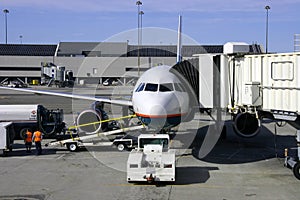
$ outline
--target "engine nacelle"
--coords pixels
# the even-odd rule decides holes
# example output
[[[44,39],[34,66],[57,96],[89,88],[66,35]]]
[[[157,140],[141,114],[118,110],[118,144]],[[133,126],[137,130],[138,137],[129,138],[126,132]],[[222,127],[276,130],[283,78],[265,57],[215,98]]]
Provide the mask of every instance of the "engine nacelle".
[[[253,114],[245,112],[246,113],[239,113],[236,117],[234,121],[234,125],[233,126],[236,133],[238,135],[242,137],[248,138],[256,136],[259,132],[261,127],[261,123],[259,119],[257,118],[255,114]]]
[[[80,132],[84,132],[87,134],[91,134],[95,133],[100,132],[101,128],[101,123],[100,121],[102,120],[101,113],[94,110],[88,109],[90,110],[85,110],[81,112],[78,116],[76,120],[76,124],[78,127]]]

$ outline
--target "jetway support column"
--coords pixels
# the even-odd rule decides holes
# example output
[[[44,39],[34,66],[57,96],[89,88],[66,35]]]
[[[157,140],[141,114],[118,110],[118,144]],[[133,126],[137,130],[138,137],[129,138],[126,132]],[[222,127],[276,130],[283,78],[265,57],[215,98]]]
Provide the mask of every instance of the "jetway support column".
[[[221,138],[224,139],[226,138],[226,126],[225,128],[224,123],[222,120],[222,116],[221,99],[222,95],[221,94],[221,74],[220,76],[221,70],[221,55],[217,55],[213,57],[213,61],[214,65],[213,70],[213,108],[216,112],[216,120],[215,124],[216,128],[216,134],[221,134]]]

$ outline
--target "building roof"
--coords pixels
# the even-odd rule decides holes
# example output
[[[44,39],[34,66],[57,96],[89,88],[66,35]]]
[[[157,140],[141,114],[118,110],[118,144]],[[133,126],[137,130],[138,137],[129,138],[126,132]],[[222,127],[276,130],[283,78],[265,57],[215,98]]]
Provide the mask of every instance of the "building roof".
[[[0,55],[3,56],[54,56],[56,51],[57,45],[50,45],[30,44],[0,44]]]
[[[87,57],[138,57],[138,45],[130,45],[126,42],[60,42],[58,49],[57,56],[74,57],[78,56]],[[176,57],[177,47],[176,45],[140,45],[139,55],[142,57]],[[182,48],[182,57],[190,57],[195,54],[216,53],[223,53],[223,45],[184,45]]]
[[[76,57],[76,56],[91,57],[116,57],[121,56],[127,53],[127,42],[60,42],[59,45],[58,49],[57,56]]]
[[[138,53],[140,57],[176,57],[176,48],[173,48],[176,46],[166,45],[143,45],[139,46],[135,45],[129,45],[128,48],[127,56],[130,57],[138,57]],[[139,48],[139,52],[138,50]]]
[[[141,57],[176,57],[177,51],[177,46],[175,45],[141,45],[140,47],[140,51],[139,53]],[[222,53],[223,51],[223,45],[183,45],[182,50],[182,56],[185,57],[191,57],[195,54],[217,53]],[[137,52],[138,46],[136,45],[130,45],[128,48],[128,52],[127,56],[130,57],[137,57],[138,55],[138,50]]]
[[[0,44],[0,56],[49,56],[72,57],[137,57],[139,53],[140,57],[176,57],[177,49],[177,45],[130,45],[126,42],[61,42],[57,45],[51,45],[29,44]],[[223,53],[223,45],[183,45],[182,50],[182,57],[191,57],[196,54],[219,53]],[[260,45],[250,45],[250,52],[255,53],[261,53],[262,51]]]

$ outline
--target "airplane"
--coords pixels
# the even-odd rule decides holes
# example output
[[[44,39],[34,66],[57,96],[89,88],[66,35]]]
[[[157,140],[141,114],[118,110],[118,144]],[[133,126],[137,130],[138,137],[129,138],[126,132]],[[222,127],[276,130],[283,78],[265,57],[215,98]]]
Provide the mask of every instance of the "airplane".
[[[164,130],[169,129],[178,125],[182,122],[184,118],[192,112],[192,107],[190,106],[189,95],[184,88],[184,85],[179,77],[172,72],[171,71],[172,66],[162,65],[161,66],[153,67],[143,73],[142,75],[138,80],[134,88],[131,101],[127,100],[116,100],[80,95],[46,91],[16,88],[12,88],[0,87],[0,89],[9,89],[18,91],[57,96],[96,101],[90,110],[86,110],[80,113],[77,118],[77,125],[91,122],[100,121],[106,116],[105,112],[98,107],[98,102],[118,105],[123,106],[132,107],[135,114],[142,123],[151,128],[158,130]],[[182,62],[181,49],[181,16],[179,16],[177,54],[177,63]],[[101,123],[95,128],[87,127],[82,127],[81,130],[86,132],[93,133],[99,132],[101,128]]]

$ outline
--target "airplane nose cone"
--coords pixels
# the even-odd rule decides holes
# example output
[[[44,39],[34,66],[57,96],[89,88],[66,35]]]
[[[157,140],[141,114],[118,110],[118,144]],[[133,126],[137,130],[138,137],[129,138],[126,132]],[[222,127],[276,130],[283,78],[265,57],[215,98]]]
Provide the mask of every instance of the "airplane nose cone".
[[[150,110],[151,115],[152,113],[151,120],[149,126],[152,127],[154,127],[158,129],[162,129],[165,125],[167,120],[167,112],[165,108],[163,106],[159,105],[153,105]]]
[[[154,117],[156,116],[160,118],[166,118],[167,113],[165,108],[161,105],[153,105],[150,110],[150,112]]]
[[[148,126],[155,129],[160,129],[167,128],[178,125],[180,123],[182,110],[181,103],[183,98],[178,98],[176,94],[165,92],[167,93],[140,93],[136,94],[133,99],[134,110],[141,121]]]

